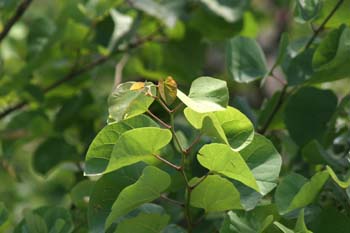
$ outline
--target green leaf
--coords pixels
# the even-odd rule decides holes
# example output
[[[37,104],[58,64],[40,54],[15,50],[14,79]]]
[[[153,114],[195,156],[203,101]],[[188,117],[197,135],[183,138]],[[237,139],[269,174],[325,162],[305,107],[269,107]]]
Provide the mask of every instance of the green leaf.
[[[318,141],[314,140],[312,140],[304,146],[302,147],[301,154],[304,160],[311,164],[326,164],[327,162],[327,157],[329,157],[322,147],[320,143]]]
[[[297,0],[296,3],[295,13],[296,19],[297,21],[302,23],[306,22],[315,18],[319,12],[321,8],[321,2],[318,0],[311,0],[305,1],[301,0]]]
[[[313,202],[316,197],[329,177],[328,171],[323,171],[315,174],[309,181],[304,177],[300,175],[293,173],[284,177],[279,185],[276,190],[275,197],[275,201],[279,211],[281,214],[285,214],[299,208],[303,208]]]
[[[130,15],[123,14],[114,9],[110,9],[110,15],[114,23],[114,29],[109,41],[108,46],[108,50],[112,52],[121,41],[128,35],[132,28],[133,24],[133,19]]]
[[[131,0],[132,6],[138,9],[143,11],[147,14],[156,18],[164,22],[164,24],[168,26],[169,27],[174,27],[176,23],[178,17],[178,13],[185,4],[185,1],[181,0],[176,1],[178,2],[165,1],[143,0]]]
[[[126,119],[139,115],[147,111],[149,107],[153,102],[154,98],[148,95],[156,96],[156,90],[155,85],[149,82],[144,83],[144,86],[140,86],[140,88],[136,88],[134,87],[140,83],[138,82],[127,82],[119,85],[114,89],[110,96],[108,100],[109,106],[109,110],[110,118],[117,122]]]
[[[195,207],[205,209],[205,212],[217,212],[235,209],[241,209],[240,198],[239,193],[236,189],[231,182],[217,175],[210,175],[196,187],[193,189],[191,197],[190,204]],[[200,178],[193,178],[190,182],[191,186],[192,185],[198,182]]]
[[[282,224],[278,222],[274,222],[274,225],[278,227],[283,233],[295,233],[294,231],[288,228]]]
[[[126,187],[136,182],[141,175],[143,170],[146,165],[143,163],[138,163],[133,165],[122,168],[117,171],[112,172],[102,176],[96,183],[91,194],[89,203],[88,214],[88,218],[89,232],[93,233],[97,233],[104,232],[105,226],[105,222],[111,210],[111,207],[121,191]]]
[[[119,217],[129,212],[138,206],[144,203],[150,202],[160,197],[161,193],[165,191],[169,186],[171,182],[170,176],[165,172],[155,167],[149,166],[143,169],[142,174],[136,183],[127,187],[123,189],[114,203],[112,207],[112,210],[106,221],[106,229]]]
[[[161,233],[186,233],[186,230],[179,226],[174,224],[171,224],[167,226]]]
[[[211,143],[202,147],[198,153],[197,158],[200,164],[208,169],[212,172],[218,173],[227,177],[233,179],[237,180],[254,189],[259,192],[259,188],[253,175],[246,163],[239,153],[231,149],[231,147],[224,144]]]
[[[188,108],[185,109],[184,112],[186,118],[194,128],[199,129],[205,134],[212,137],[217,138],[216,142],[227,143],[236,150],[240,150],[247,146],[253,140],[254,134],[254,128],[252,124],[248,118],[242,113],[238,110],[232,107],[227,107],[226,110],[209,113],[204,114],[196,112]]]
[[[277,184],[278,179],[282,163],[282,160],[280,155],[272,143],[272,142],[263,136],[258,134],[255,134],[253,142],[244,149],[240,151],[241,156],[244,158],[247,164],[254,176],[259,187],[260,193],[263,195],[265,195],[271,191]]]
[[[350,21],[346,20],[348,17],[348,10],[350,7],[350,0],[344,0],[341,5],[337,10],[327,22],[325,25],[326,28],[336,28],[343,24],[345,24],[350,25]],[[323,0],[323,5],[321,10],[320,15],[315,22],[316,23],[320,24],[329,16],[331,12],[338,3],[338,1],[328,0]]]
[[[278,227],[282,232],[287,233],[311,233],[313,232],[308,230],[304,220],[304,209],[302,209],[299,214],[296,224],[294,228],[294,230],[292,230],[286,227],[282,224],[278,222],[274,222],[274,225]]]
[[[274,67],[276,67],[282,63],[286,56],[289,42],[288,34],[287,33],[283,33],[279,42],[278,52],[277,57],[275,62]]]
[[[347,233],[350,228],[350,218],[346,215],[342,213],[341,213],[334,207],[330,207],[332,208],[327,208],[323,209],[320,213],[314,215],[309,225],[311,230],[316,233],[327,233],[332,232],[343,233]]]
[[[336,109],[337,103],[337,97],[331,90],[323,90],[312,87],[305,87],[300,89],[294,94],[290,96],[285,108],[284,117],[284,121],[291,137],[299,146],[302,146],[314,139],[320,139],[325,131],[328,123]]]
[[[229,211],[225,217],[223,225],[220,230],[220,233],[260,233],[265,232],[266,228],[273,222],[274,216],[278,216],[278,214],[275,205],[263,205],[259,206],[253,210],[248,212],[238,211]]]
[[[200,77],[193,81],[190,90],[189,95],[187,96],[179,90],[177,92],[177,97],[187,106],[193,110],[200,113],[224,110],[227,106],[229,97],[228,90],[226,82],[221,80],[208,77]]]
[[[242,83],[248,83],[253,81],[264,77],[268,71],[265,56],[262,50],[259,45],[254,39],[238,36],[230,40],[228,45],[227,54],[227,66],[228,72],[231,78],[237,82]]]
[[[155,214],[148,214],[142,213],[137,216],[137,217],[125,220],[119,224],[115,232],[113,233],[131,233],[129,232],[136,233],[158,233],[162,231],[166,226],[171,218],[167,215]]]
[[[339,179],[333,170],[330,166],[326,166],[326,168],[329,174],[335,183],[339,185],[341,188],[345,189],[349,187],[350,185],[350,178],[349,178],[345,181],[343,181],[339,180]]]
[[[49,138],[42,142],[35,151],[33,157],[33,166],[36,171],[42,174],[45,174],[62,162],[73,161],[78,161],[78,155],[75,147],[69,144],[62,138],[58,138],[54,137],[55,138]]]
[[[9,213],[8,212],[8,211],[5,206],[3,202],[0,202],[0,226],[1,226],[7,221]]]
[[[258,125],[261,130],[267,123],[272,113],[276,107],[279,103],[279,100],[281,95],[281,91],[276,91],[271,98],[267,99],[266,101],[261,108],[260,114],[258,116]],[[279,113],[277,113],[269,125],[268,129],[275,129],[276,127],[276,121],[278,117],[277,117]]]
[[[24,218],[16,227],[14,232],[17,233],[27,232],[30,233],[40,233],[44,232],[55,233],[71,233],[74,227],[72,218],[68,210],[60,207],[50,207],[44,206],[46,207],[41,207],[31,212],[26,213]]]
[[[85,159],[85,167],[84,169],[85,175],[93,175],[100,174],[104,171],[107,166],[113,150],[115,144],[123,133],[129,130],[142,127],[157,127],[158,125],[153,120],[148,117],[144,115],[140,115],[135,117],[122,121],[110,124],[104,127],[97,135],[90,145]]]
[[[32,213],[27,213],[25,216],[25,228],[28,233],[47,233],[48,231],[47,225],[46,224],[44,220],[40,215]]]
[[[244,148],[249,145],[252,141],[254,136],[254,127],[250,120],[242,113],[238,110],[232,107],[227,107],[227,109],[223,111],[219,111],[214,113],[214,114],[218,119],[224,131],[228,141],[232,148],[236,150],[240,150]]]
[[[72,189],[70,193],[71,199],[72,199],[72,203],[78,207],[79,208],[85,209],[88,205],[90,195],[94,186],[95,182],[90,180],[83,180],[75,185]]]
[[[228,144],[228,142],[225,133],[216,117],[206,116],[204,116],[203,119],[202,125],[201,132],[211,137],[212,137],[215,142],[225,143]]]
[[[283,63],[282,62],[283,67],[282,65],[283,70],[287,77],[288,84],[289,86],[293,86],[298,85],[303,83],[307,80],[310,79],[314,72],[312,66],[312,59],[314,50],[312,49],[306,49],[308,50],[303,50],[295,55],[291,57],[287,57]]]
[[[232,23],[237,21],[242,18],[244,10],[248,6],[248,2],[244,0],[242,1],[230,1],[210,0],[200,0],[200,4],[201,2],[208,10],[217,15],[221,17],[226,21]]]
[[[94,19],[96,18],[99,19],[103,18],[110,10],[116,7],[122,3],[122,1],[120,0],[106,0],[100,1],[88,0],[85,5],[79,5],[81,11],[89,17],[89,18]]]
[[[302,209],[299,214],[294,230],[297,233],[312,233],[312,232],[308,230],[306,224],[305,225],[304,214],[304,209]]]
[[[238,18],[233,22],[228,22],[225,18],[209,9],[204,5],[202,4],[194,10],[191,16],[190,26],[198,31],[202,34],[202,37],[207,38],[211,40],[225,40],[231,38],[236,35],[242,30],[243,26],[243,18]],[[239,1],[242,2],[247,2],[245,1]],[[217,0],[213,0],[213,2]],[[208,0],[207,2],[210,4]]]
[[[171,131],[167,129],[163,129],[152,127],[146,127],[142,128],[138,128],[130,130],[122,134],[119,139],[116,143],[113,149],[111,157],[107,168],[105,172],[109,172],[140,161],[150,162],[154,161],[154,155],[158,154],[160,149],[166,146],[171,140],[172,136]]]
[[[316,71],[308,81],[310,83],[315,83],[328,82],[346,78],[350,78],[350,69],[348,65],[348,62],[350,58],[350,46],[348,42],[350,39],[350,28],[343,26],[338,29],[329,33],[322,41],[315,51],[312,62],[313,67]]]

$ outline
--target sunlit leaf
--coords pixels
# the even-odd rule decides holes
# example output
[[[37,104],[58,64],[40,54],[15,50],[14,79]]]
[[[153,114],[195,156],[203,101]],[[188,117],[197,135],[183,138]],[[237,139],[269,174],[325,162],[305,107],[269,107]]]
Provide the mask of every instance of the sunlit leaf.
[[[121,168],[125,166],[133,164],[141,161],[150,162],[155,161],[154,155],[158,154],[160,149],[166,146],[170,141],[172,137],[171,131],[167,129],[163,129],[152,127],[145,127],[143,128],[138,128],[127,131],[120,136],[118,140],[114,146],[109,163],[105,172],[110,172]],[[148,139],[146,144],[145,139]]]
[[[214,143],[207,145],[203,146],[198,153],[197,158],[200,164],[208,169],[213,172],[221,174],[229,178],[237,180],[254,189],[259,192],[259,188],[255,179],[252,173],[247,165],[244,160],[239,153],[233,150],[228,146],[224,144],[219,144]]]
[[[206,179],[199,184],[192,192],[190,203],[192,206],[205,209],[206,212],[216,212],[235,209],[241,209],[240,197],[238,192],[231,182],[217,175],[209,175]],[[200,178],[193,178],[190,182],[192,185],[198,182]],[[216,190],[222,190],[219,192]]]

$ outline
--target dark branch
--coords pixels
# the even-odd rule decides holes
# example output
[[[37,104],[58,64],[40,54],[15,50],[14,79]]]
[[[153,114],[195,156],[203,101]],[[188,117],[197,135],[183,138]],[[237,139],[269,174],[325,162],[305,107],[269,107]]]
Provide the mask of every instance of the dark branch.
[[[287,93],[287,85],[289,84],[285,84],[283,87],[281,94],[279,98],[275,107],[269,116],[266,122],[259,131],[260,133],[265,134],[265,133],[273,120],[276,114],[279,110],[283,104],[285,97]],[[305,49],[305,50],[309,48],[322,30],[324,30],[325,26],[335,13],[340,7],[344,1],[345,0],[339,0],[329,14],[324,20],[319,27],[319,28],[314,31],[313,35],[306,44]],[[293,90],[291,91],[295,90],[296,86]]]
[[[23,0],[19,5],[16,10],[14,14],[5,25],[3,31],[0,32],[0,42],[5,38],[11,29],[14,24],[18,21],[27,9],[31,3],[33,1],[31,0]]]
[[[312,44],[313,42],[317,37],[320,32],[323,31],[324,28],[327,23],[332,17],[342,4],[345,1],[343,0],[339,0],[332,10],[319,27],[319,28],[315,30],[312,37],[310,38],[305,47],[305,50],[309,48]]]
[[[285,98],[286,93],[287,89],[287,85],[285,85],[282,90],[278,100],[275,106],[265,123],[259,131],[259,133],[264,134],[266,134],[265,133],[273,120],[275,116],[281,107]]]
[[[74,69],[74,68],[65,76],[61,79],[42,89],[44,93],[45,94],[58,87],[65,83],[75,79],[81,75],[89,71],[98,66],[103,64],[109,60],[114,56],[123,52],[125,52],[138,47],[145,43],[154,39],[158,32],[159,31],[157,31],[147,36],[139,39],[131,43],[123,49],[117,50],[110,54],[105,56],[101,56],[90,62],[78,69]],[[13,112],[23,108],[24,107],[30,102],[27,101],[20,101],[20,102],[8,108],[2,112],[0,114],[0,119],[4,118],[4,117]]]

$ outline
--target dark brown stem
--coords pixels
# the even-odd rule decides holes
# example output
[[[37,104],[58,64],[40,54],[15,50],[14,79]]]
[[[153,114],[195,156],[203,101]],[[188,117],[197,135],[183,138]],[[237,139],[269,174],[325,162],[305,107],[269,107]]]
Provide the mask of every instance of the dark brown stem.
[[[5,25],[3,30],[0,33],[0,43],[7,35],[13,26],[21,17],[23,15],[30,5],[32,1],[33,0],[23,0],[19,5],[16,10],[12,17],[11,17]]]
[[[188,227],[188,232],[191,233],[192,231],[192,227],[193,225],[190,212],[190,201],[191,197],[192,189],[188,188],[187,190],[187,194],[185,207],[184,210],[187,223]]]
[[[207,178],[210,173],[207,173],[207,174],[201,177],[197,182],[198,183],[193,184],[195,185],[190,186],[191,191],[192,190],[198,186],[200,184]]]
[[[287,84],[287,82],[281,78],[273,74],[273,71],[271,74],[271,77],[280,83],[281,85],[286,86]]]
[[[283,86],[283,88],[281,94],[275,107],[269,116],[266,122],[263,126],[259,131],[260,133],[264,134],[270,125],[276,114],[279,110],[282,105],[284,100],[287,93],[287,84]],[[305,49],[305,50],[309,48],[317,37],[318,35],[324,28],[327,23],[332,17],[335,13],[340,7],[344,1],[345,0],[339,0],[337,3],[328,15],[324,20],[319,27],[319,28],[314,31],[313,35],[306,44]],[[296,91],[296,88],[292,89]]]
[[[305,50],[309,48],[317,37],[318,35],[324,28],[327,23],[332,17],[342,4],[345,1],[343,0],[339,0],[332,10],[319,27],[319,28],[314,31],[313,35],[306,44],[305,49]]]
[[[194,140],[191,144],[186,150],[185,148],[185,153],[188,154],[189,154],[195,145],[200,142],[200,141],[202,134],[199,134]]]
[[[121,53],[126,52],[130,50],[138,47],[149,41],[153,40],[157,34],[155,32],[147,36],[139,39],[135,41],[130,43],[126,48],[117,50],[110,54],[109,55],[101,56],[79,68],[80,69],[73,69],[65,76],[61,79],[42,89],[44,94],[45,94],[67,82],[68,82],[77,78],[81,75],[89,71],[98,66],[103,64],[109,60],[114,56]],[[0,114],[0,119],[4,118],[6,116],[11,113],[24,107],[30,102],[26,101],[20,101],[20,102],[16,104],[13,106],[9,107],[2,112]]]
[[[149,115],[154,119],[157,121],[163,126],[168,129],[171,129],[172,127],[163,121],[149,110],[147,110],[148,115]]]
[[[274,118],[277,113],[282,105],[286,94],[287,89],[287,85],[285,85],[282,90],[278,100],[265,123],[259,131],[259,133],[264,134],[265,134],[267,130]]]
[[[164,163],[178,171],[179,171],[183,168],[181,167],[176,165],[165,159],[158,155],[154,155],[156,158]]]

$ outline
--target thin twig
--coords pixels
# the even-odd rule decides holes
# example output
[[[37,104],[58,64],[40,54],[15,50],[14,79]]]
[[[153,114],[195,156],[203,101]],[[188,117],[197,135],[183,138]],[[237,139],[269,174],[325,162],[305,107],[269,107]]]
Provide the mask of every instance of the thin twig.
[[[277,113],[282,105],[287,91],[287,85],[285,85],[282,90],[278,100],[274,108],[271,112],[265,123],[261,128],[259,131],[259,133],[264,134],[267,130],[274,118]]]
[[[149,110],[147,110],[147,114],[151,116],[151,117],[157,121],[163,126],[168,129],[172,129],[170,128],[172,127],[163,121]]]
[[[181,167],[174,164],[158,155],[154,155],[156,158],[164,163],[178,171],[180,171],[182,168]]]
[[[115,86],[119,85],[122,81],[122,76],[123,70],[125,66],[126,65],[129,58],[129,55],[127,54],[125,54],[116,65],[115,68],[115,73],[114,86]]]
[[[272,73],[271,72],[271,77],[280,83],[281,85],[286,86],[287,84],[287,82],[279,77],[275,75]]]
[[[129,44],[123,49],[116,50],[108,55],[101,56],[92,61],[77,69],[73,68],[68,74],[61,79],[42,89],[44,94],[45,94],[58,87],[65,83],[75,79],[81,75],[89,71],[98,66],[103,64],[109,60],[114,56],[121,53],[125,52],[138,47],[149,41],[152,41],[156,35],[156,31],[147,36],[139,39]],[[21,101],[15,105],[9,107],[0,113],[0,119],[17,110],[21,109],[26,106],[30,102],[26,101]]]
[[[15,12],[5,25],[3,30],[0,33],[0,43],[7,35],[13,26],[21,17],[23,15],[30,5],[32,1],[33,0],[23,0],[18,6]]]
[[[202,135],[201,132],[194,140],[191,144],[186,150],[185,148],[185,153],[187,154],[191,153],[190,152],[197,143],[199,143]]]
[[[184,203],[178,201],[170,198],[163,194],[159,197],[162,199],[168,201],[168,202],[181,207],[184,207]]]
[[[282,106],[286,95],[287,93],[287,84],[283,86],[281,94],[279,98],[275,107],[269,116],[266,122],[263,126],[259,131],[260,133],[265,134],[276,114]],[[312,44],[317,37],[318,35],[324,28],[327,23],[332,17],[342,4],[345,0],[339,0],[327,17],[323,21],[318,29],[314,31],[313,35],[306,44],[304,50],[308,49]],[[291,91],[294,91],[298,88],[296,87]]]
[[[197,183],[194,184],[190,186],[191,191],[192,190],[198,186],[200,184],[208,177],[210,173],[208,171],[208,173],[200,178],[197,182]]]
[[[313,35],[306,44],[305,49],[305,50],[309,48],[318,35],[324,28],[327,23],[332,17],[342,4],[345,1],[343,0],[339,0],[332,10],[319,27],[319,28],[314,31]]]

